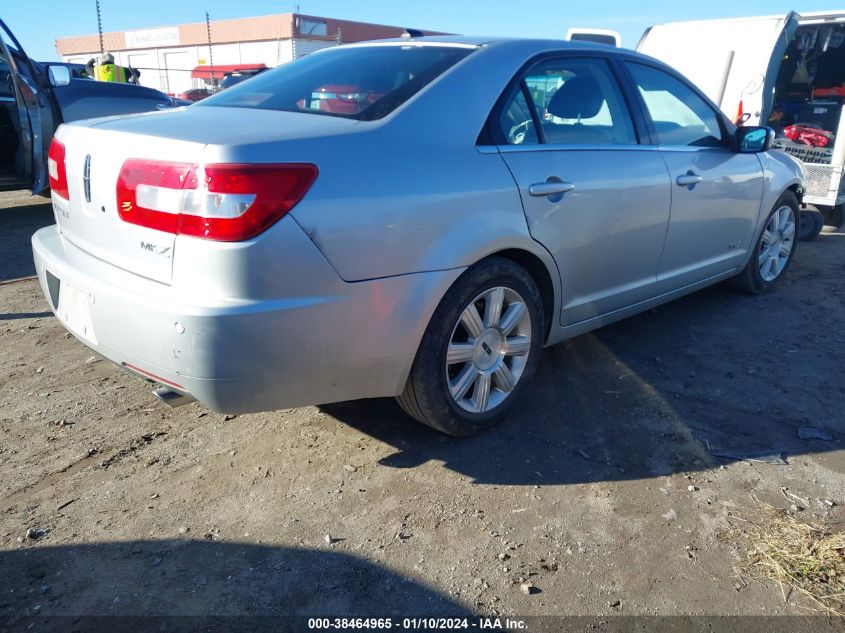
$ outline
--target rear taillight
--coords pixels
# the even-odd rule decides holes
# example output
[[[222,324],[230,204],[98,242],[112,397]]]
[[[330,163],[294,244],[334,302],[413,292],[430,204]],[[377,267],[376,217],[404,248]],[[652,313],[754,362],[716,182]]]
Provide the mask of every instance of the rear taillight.
[[[129,158],[122,166],[117,185],[118,214],[123,221],[166,232],[219,241],[240,241],[255,237],[280,219],[302,199],[318,175],[317,166],[310,164],[218,164],[200,165]]]
[[[49,181],[52,192],[58,195],[65,200],[69,199],[68,185],[66,169],[65,153],[65,146],[60,142],[54,138],[51,143],[48,155],[48,163]]]

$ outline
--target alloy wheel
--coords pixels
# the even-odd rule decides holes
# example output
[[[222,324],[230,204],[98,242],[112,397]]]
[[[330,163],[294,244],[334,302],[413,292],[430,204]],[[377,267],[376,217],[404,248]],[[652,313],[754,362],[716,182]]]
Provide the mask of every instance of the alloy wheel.
[[[758,264],[761,278],[768,282],[774,281],[783,271],[793,250],[796,230],[795,214],[790,206],[784,205],[776,210],[771,216],[764,230],[758,255]]]
[[[501,405],[512,393],[523,374],[531,347],[531,316],[524,300],[516,291],[506,287],[494,287],[483,292],[466,306],[452,332],[445,360],[449,393],[456,404],[464,410],[473,413],[484,413]]]

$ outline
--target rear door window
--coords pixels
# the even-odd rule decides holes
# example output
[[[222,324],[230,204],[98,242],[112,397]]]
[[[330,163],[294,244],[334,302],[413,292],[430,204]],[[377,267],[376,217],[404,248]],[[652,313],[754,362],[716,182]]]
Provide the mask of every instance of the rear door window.
[[[550,144],[587,144],[591,145],[618,144],[637,144],[637,139],[628,109],[618,85],[604,59],[563,58],[543,61],[525,73],[520,91],[515,94],[503,109],[500,123],[502,135],[509,144],[525,144],[543,142]],[[540,134],[536,133],[534,121],[540,122]],[[525,108],[532,108],[535,115],[525,114]],[[530,106],[526,102],[526,92],[530,97]]]
[[[252,108],[311,113],[365,120],[379,119],[390,113],[432,81],[475,50],[472,46],[408,45],[342,46],[341,47],[312,54],[243,82],[198,103],[198,107],[218,106]]]

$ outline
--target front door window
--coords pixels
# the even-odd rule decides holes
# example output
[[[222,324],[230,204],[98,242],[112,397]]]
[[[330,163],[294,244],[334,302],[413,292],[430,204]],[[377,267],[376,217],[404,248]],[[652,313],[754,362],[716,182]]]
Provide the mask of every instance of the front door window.
[[[699,147],[726,147],[725,138],[717,113],[687,85],[661,70],[638,63],[629,63],[628,66],[653,123],[660,145],[690,146]]]

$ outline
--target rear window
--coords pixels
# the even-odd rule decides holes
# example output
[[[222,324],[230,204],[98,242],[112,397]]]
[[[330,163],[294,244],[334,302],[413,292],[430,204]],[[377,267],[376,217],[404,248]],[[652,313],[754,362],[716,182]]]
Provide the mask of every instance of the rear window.
[[[310,113],[373,121],[387,115],[452,66],[475,50],[470,47],[401,45],[343,47],[310,55],[257,76],[248,81],[234,86],[198,103],[196,107],[217,106],[251,108]]]

